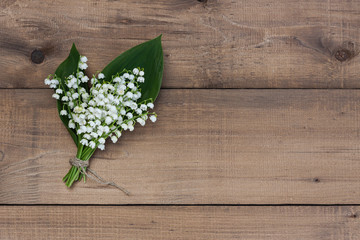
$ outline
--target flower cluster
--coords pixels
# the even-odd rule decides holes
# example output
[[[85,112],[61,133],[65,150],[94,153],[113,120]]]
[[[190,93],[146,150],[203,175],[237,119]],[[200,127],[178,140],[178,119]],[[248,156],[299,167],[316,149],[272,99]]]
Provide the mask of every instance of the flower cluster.
[[[78,136],[80,144],[94,149],[97,147],[104,151],[106,139],[110,138],[114,144],[125,130],[133,131],[136,122],[143,126],[148,118],[155,123],[157,115],[148,111],[154,107],[152,99],[145,100],[140,102],[141,96],[141,91],[139,84],[145,82],[144,73],[144,69],[139,68],[135,68],[131,71],[125,69],[121,72],[111,77],[111,81],[106,81],[103,73],[99,73],[90,79],[83,73],[87,66],[87,58],[81,55],[77,72],[67,77],[65,81],[61,81],[57,76],[50,76],[45,79],[45,84],[56,90],[52,97],[62,102],[63,109],[60,111],[60,115],[69,117],[68,127],[75,130]],[[87,92],[89,80],[91,82],[92,88]]]

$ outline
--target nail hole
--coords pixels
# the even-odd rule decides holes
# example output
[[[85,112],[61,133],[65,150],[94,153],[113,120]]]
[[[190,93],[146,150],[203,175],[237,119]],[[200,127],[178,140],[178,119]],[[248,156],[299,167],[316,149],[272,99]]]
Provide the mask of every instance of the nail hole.
[[[357,218],[359,216],[355,213],[353,214],[352,215],[351,213],[350,218]]]
[[[319,178],[315,178],[314,177],[313,182],[320,182]]]
[[[39,64],[43,62],[45,57],[42,51],[37,49],[35,49],[31,54],[31,61],[36,64]]]

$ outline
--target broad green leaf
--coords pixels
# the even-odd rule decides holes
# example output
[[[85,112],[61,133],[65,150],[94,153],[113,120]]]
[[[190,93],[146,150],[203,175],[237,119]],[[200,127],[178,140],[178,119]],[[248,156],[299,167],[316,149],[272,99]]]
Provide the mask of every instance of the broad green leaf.
[[[67,117],[69,116],[64,116],[60,115],[60,112],[63,108],[63,103],[62,105],[61,101],[57,100],[57,106],[59,114],[59,116],[65,126],[73,139],[77,147],[78,145],[78,138],[76,133],[74,129],[70,129],[68,126],[69,120],[71,120]]]
[[[56,76],[61,79],[61,83],[67,90],[67,86],[65,84],[65,78],[72,74],[76,74],[78,67],[78,63],[80,59],[80,55],[75,46],[73,43],[70,53],[68,57],[65,61],[60,64],[55,73]],[[76,133],[74,129],[69,129],[68,124],[70,119],[66,115],[64,116],[60,115],[60,111],[64,108],[63,103],[59,100],[57,100],[57,105],[60,118],[69,132],[75,143],[78,147],[78,138]],[[67,108],[67,106],[64,107]]]
[[[163,53],[161,43],[161,35],[156,38],[136,46],[128,50],[120,55],[111,62],[103,69],[102,73],[104,73],[106,81],[111,81],[111,77],[124,69],[131,70],[137,67],[144,68],[145,76],[145,82],[139,85],[141,89],[142,95],[141,100],[145,100],[151,98],[155,101],[156,97],[157,97],[160,90],[162,80],[163,72]]]
[[[55,75],[60,78],[61,78],[61,83],[64,85],[65,78],[72,74],[76,74],[78,67],[78,63],[80,59],[80,55],[76,48],[75,44],[73,44],[68,57],[66,60],[61,63],[55,72]]]

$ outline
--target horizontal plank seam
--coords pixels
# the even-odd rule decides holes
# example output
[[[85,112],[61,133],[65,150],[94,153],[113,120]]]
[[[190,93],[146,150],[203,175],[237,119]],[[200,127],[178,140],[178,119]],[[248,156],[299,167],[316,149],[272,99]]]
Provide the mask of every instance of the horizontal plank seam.
[[[220,207],[224,206],[237,207],[269,207],[282,206],[287,207],[287,206],[291,207],[304,206],[316,207],[321,206],[325,207],[348,206],[353,206],[357,207],[358,205],[360,208],[360,203],[358,204],[0,204],[0,206],[77,206],[82,207],[93,206],[111,206],[136,207],[140,206],[159,207],[163,206],[164,207],[172,206],[177,207],[194,207],[213,206]]]
[[[161,90],[360,90],[360,88],[161,88]],[[0,90],[49,90],[49,88],[1,88],[0,86]]]

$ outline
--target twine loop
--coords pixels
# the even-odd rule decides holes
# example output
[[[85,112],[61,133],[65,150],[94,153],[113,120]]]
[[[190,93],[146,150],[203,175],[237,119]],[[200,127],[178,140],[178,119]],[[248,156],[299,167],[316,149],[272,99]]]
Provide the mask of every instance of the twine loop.
[[[124,188],[120,186],[113,182],[107,181],[105,180],[101,177],[93,170],[88,167],[89,165],[89,160],[82,160],[75,157],[69,160],[69,163],[73,166],[80,168],[80,172],[87,176],[87,177],[92,179],[99,183],[100,184],[105,185],[109,185],[117,188],[127,195],[130,195],[130,192],[129,192]],[[87,171],[91,173],[92,174],[88,174]],[[86,170],[84,169],[87,168]]]

